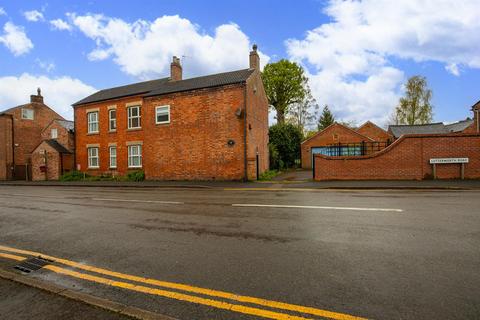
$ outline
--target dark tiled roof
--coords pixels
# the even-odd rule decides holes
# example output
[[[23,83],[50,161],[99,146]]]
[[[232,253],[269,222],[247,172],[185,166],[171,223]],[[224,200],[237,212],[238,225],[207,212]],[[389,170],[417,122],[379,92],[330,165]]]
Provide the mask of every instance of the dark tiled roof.
[[[432,134],[447,133],[447,132],[443,123],[439,122],[439,123],[426,124],[420,125],[389,125],[389,131],[397,138],[405,134]]]
[[[471,119],[467,119],[465,120],[456,122],[451,124],[445,125],[446,128],[448,132],[459,132],[464,130],[468,127],[473,124],[474,121]]]
[[[199,77],[178,81],[168,82],[164,83],[158,88],[145,95],[146,97],[178,92],[179,92],[226,85],[245,82],[254,71],[254,69],[245,69],[241,70]]]
[[[45,140],[46,144],[47,143],[53,148],[60,153],[72,153],[57,141],[58,140],[52,139],[48,139],[50,140]]]
[[[177,81],[169,81],[169,78],[166,78],[133,84],[109,89],[102,90],[83,99],[73,104],[73,106],[129,96],[142,94],[147,97],[165,94],[219,86],[245,82],[254,71],[254,69],[245,69],[241,70],[216,74]]]
[[[467,119],[446,125],[442,122],[429,124],[417,125],[389,125],[389,131],[397,138],[405,134],[438,134],[456,132],[460,132],[464,130],[473,123],[473,120]]]
[[[70,131],[73,131],[74,129],[74,121],[62,120],[56,120],[58,123],[66,129]]]
[[[73,106],[112,99],[142,94],[149,92],[159,87],[164,83],[168,81],[168,78],[161,79],[153,80],[122,86],[101,90],[73,104]]]

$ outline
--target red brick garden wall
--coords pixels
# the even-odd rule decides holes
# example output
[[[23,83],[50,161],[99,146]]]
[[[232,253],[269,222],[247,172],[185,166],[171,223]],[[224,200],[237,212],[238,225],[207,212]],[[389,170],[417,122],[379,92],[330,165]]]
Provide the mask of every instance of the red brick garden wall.
[[[469,163],[465,165],[465,179],[475,179],[480,178],[480,135],[472,134],[464,134],[462,135],[407,135],[402,137],[385,149],[372,155],[349,157],[329,157],[321,155],[315,155],[315,180],[416,180],[433,178],[432,166],[428,163],[430,158],[442,158],[469,157]],[[437,166],[437,178],[442,179],[460,178],[460,164],[442,164]]]

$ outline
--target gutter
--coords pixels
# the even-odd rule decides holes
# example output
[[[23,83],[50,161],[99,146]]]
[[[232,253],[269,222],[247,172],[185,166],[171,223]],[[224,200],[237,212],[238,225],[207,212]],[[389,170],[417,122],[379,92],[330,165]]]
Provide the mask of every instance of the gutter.
[[[248,181],[248,170],[247,165],[248,167],[247,154],[247,83],[245,80],[244,89],[244,182]]]

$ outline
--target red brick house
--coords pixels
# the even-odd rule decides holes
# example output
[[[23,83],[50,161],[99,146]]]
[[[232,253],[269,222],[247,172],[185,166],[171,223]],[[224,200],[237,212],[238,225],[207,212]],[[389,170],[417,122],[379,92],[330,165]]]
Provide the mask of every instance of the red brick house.
[[[228,180],[255,179],[268,168],[268,104],[259,70],[259,57],[255,45],[250,54],[250,68],[241,70],[182,80],[182,69],[179,58],[173,57],[170,77],[102,90],[74,104],[76,142],[76,163],[78,169],[93,175],[105,174],[124,175],[133,170],[143,170],[147,179],[172,180]]]
[[[55,119],[43,130],[41,135],[42,141],[32,152],[31,158],[32,160],[32,180],[36,181],[41,180],[58,180],[61,175],[74,169],[74,125],[73,121],[61,120]]]
[[[329,146],[337,144],[359,144],[363,142],[374,142],[375,140],[341,124],[337,123],[334,123],[301,143],[301,156],[302,168],[307,169],[312,169],[312,158],[314,153],[323,153],[328,152]]]
[[[0,112],[0,180],[17,179],[31,179],[31,154],[34,148],[38,146],[42,140],[42,131],[55,119],[62,120],[66,120],[58,114],[44,103],[43,97],[38,89],[37,95],[31,95],[29,104],[22,105]]]

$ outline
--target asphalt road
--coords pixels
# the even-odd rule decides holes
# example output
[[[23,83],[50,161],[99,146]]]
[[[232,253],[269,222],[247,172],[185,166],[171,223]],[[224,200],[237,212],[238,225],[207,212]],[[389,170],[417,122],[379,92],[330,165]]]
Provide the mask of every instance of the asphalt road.
[[[201,190],[64,187],[26,187],[0,186],[0,246],[0,268],[10,270],[17,262],[1,256],[5,253],[28,257],[28,252],[11,251],[21,249],[69,260],[62,262],[56,261],[54,267],[33,272],[31,276],[108,299],[181,319],[253,319],[265,316],[288,319],[287,314],[303,318],[340,318],[345,315],[377,319],[480,319],[480,191],[281,191]],[[103,269],[81,269],[75,262]],[[165,282],[142,281],[131,276],[138,276]],[[104,269],[122,274],[105,274]],[[236,294],[226,297],[224,292]],[[287,306],[275,302],[286,302]]]

